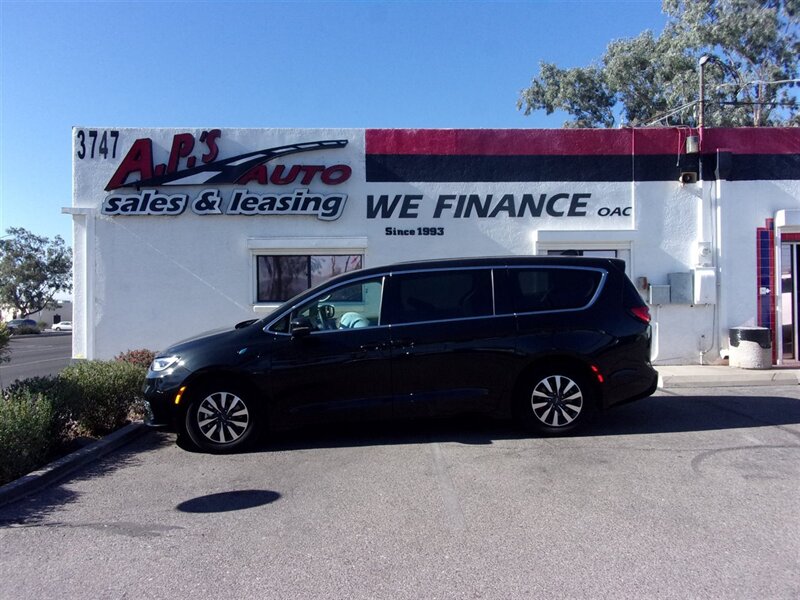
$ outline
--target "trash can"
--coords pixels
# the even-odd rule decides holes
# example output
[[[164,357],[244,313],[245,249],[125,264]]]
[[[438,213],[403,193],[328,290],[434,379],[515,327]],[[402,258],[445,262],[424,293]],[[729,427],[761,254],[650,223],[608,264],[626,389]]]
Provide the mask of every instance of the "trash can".
[[[770,369],[772,365],[772,350],[771,333],[768,328],[760,327],[738,327],[729,329],[729,366],[747,369]]]

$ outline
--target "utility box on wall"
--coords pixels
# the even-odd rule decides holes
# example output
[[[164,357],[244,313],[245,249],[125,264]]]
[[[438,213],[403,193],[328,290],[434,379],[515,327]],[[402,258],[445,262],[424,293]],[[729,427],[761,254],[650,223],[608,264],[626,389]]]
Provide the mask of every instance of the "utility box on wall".
[[[711,305],[716,304],[716,274],[714,268],[697,268],[693,271],[694,287],[694,304],[703,305]]]
[[[692,274],[689,272],[682,272],[678,273],[669,273],[668,278],[670,289],[670,303],[675,304],[684,304],[689,305],[694,304],[694,300]]]
[[[664,305],[670,303],[670,285],[651,285],[649,287],[648,304],[653,305]]]

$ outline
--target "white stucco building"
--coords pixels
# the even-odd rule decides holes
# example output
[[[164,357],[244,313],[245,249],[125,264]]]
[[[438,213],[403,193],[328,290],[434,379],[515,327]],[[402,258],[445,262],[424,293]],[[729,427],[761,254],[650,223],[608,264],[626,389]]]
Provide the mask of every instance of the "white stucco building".
[[[129,348],[159,349],[195,333],[265,314],[291,294],[343,270],[407,260],[458,256],[546,254],[567,251],[614,256],[625,259],[629,275],[652,306],[657,364],[691,364],[714,361],[728,345],[728,327],[757,324],[773,330],[775,362],[797,359],[797,290],[800,236],[800,129],[710,129],[664,128],[597,130],[136,129],[78,127],[74,129],[73,206],[64,209],[74,220],[74,358],[108,358]]]

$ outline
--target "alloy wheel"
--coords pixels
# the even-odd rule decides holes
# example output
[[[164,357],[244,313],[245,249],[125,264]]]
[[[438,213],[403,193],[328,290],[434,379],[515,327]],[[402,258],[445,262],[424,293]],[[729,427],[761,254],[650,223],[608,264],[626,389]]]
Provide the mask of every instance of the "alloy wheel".
[[[205,397],[199,404],[196,414],[197,426],[204,437],[215,444],[229,444],[241,438],[247,430],[250,423],[250,414],[244,401],[234,393],[228,392],[215,392]]]
[[[533,389],[530,401],[531,409],[535,417],[546,426],[555,428],[567,426],[577,419],[583,409],[584,397],[580,386],[569,377],[562,375],[550,375],[539,381]]]

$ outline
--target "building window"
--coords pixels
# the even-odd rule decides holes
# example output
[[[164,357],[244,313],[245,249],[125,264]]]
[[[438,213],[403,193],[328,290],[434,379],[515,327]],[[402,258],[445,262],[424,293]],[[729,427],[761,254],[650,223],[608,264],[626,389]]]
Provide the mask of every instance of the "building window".
[[[581,249],[569,249],[565,250],[547,250],[547,256],[565,255],[570,256],[581,256],[603,258],[618,258],[618,252],[614,249],[589,250]]]
[[[260,255],[256,256],[257,282],[257,302],[262,303],[282,302],[337,275],[363,268],[363,255],[357,255]]]

